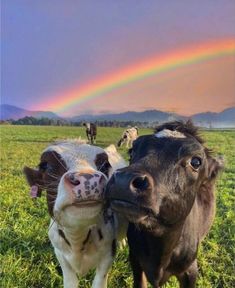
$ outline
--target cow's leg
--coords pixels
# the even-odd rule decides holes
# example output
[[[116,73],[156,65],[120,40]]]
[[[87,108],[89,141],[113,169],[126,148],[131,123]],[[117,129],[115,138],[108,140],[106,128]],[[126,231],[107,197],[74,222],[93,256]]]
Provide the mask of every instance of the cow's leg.
[[[107,286],[107,284],[108,272],[112,264],[113,260],[112,251],[110,251],[110,254],[106,255],[100,262],[99,266],[97,266],[96,271],[95,277],[92,284],[92,288],[106,288]]]
[[[92,133],[90,134],[91,144],[94,144],[94,137]]]
[[[78,279],[76,274],[74,270],[73,270],[69,264],[60,252],[59,250],[55,248],[55,253],[62,269],[63,275],[63,287],[66,288],[77,288],[78,286]]]
[[[124,143],[122,138],[121,138],[118,143],[118,145],[117,143],[118,147],[122,147],[123,143]]]
[[[198,273],[197,260],[195,260],[191,265],[183,274],[179,275],[177,275],[177,277],[180,283],[180,288],[195,288],[196,286],[196,281]]]
[[[90,143],[89,133],[90,132],[86,131],[87,138]]]
[[[96,134],[94,134],[94,142],[96,145]]]
[[[133,288],[147,288],[147,284],[145,275],[141,267],[140,266],[138,261],[134,255],[130,252],[129,256],[132,269],[133,273],[134,282],[133,284]]]

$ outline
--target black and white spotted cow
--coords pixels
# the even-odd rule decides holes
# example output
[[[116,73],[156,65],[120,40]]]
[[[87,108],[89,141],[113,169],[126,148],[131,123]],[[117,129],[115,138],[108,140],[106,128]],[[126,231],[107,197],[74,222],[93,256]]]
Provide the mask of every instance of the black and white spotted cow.
[[[85,275],[91,268],[96,268],[96,274],[92,286],[94,288],[106,288],[108,271],[112,264],[116,247],[116,241],[126,235],[126,228],[125,221],[121,221],[110,209],[104,207],[104,190],[108,179],[115,170],[126,166],[125,162],[117,152],[114,145],[109,146],[106,150],[80,142],[70,140],[52,145],[48,147],[43,151],[38,169],[34,169],[27,167],[23,168],[28,182],[31,187],[31,196],[34,198],[40,196],[42,190],[46,190],[48,209],[51,219],[49,233],[49,237],[54,248],[55,253],[63,271],[63,282],[65,288],[77,288],[79,283],[76,275]]]
[[[92,123],[90,123],[86,122],[88,123],[83,123],[83,126],[87,127],[86,128],[86,132],[87,138],[91,145],[92,144],[96,142],[97,131],[97,127],[96,124]]]
[[[132,146],[133,141],[137,139],[138,135],[138,128],[136,127],[132,127],[127,129],[123,132],[122,136],[118,142],[118,147],[120,147],[125,143],[126,143],[126,147],[128,148]]]

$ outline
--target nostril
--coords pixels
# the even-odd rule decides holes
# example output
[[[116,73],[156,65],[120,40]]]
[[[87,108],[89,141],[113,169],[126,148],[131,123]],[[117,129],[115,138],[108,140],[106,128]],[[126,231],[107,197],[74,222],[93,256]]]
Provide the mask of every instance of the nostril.
[[[75,186],[79,185],[80,183],[80,182],[73,173],[72,173],[68,175],[68,179],[71,184]]]
[[[133,188],[143,191],[149,188],[150,184],[148,177],[145,175],[141,176],[138,176],[132,180],[131,185]]]

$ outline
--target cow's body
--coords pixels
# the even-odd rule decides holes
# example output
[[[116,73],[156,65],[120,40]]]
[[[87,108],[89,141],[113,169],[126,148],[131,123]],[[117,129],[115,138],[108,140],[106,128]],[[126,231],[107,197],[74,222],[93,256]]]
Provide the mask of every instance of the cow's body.
[[[118,147],[120,147],[125,143],[126,143],[126,147],[128,148],[132,146],[133,141],[137,139],[138,135],[138,128],[136,127],[132,127],[127,129],[123,132],[122,136],[118,142]]]
[[[42,154],[38,171],[27,167],[23,170],[31,187],[37,187],[39,193],[41,189],[45,189],[47,192],[48,209],[52,219],[50,224],[49,235],[52,244],[63,271],[63,277],[64,287],[71,288],[78,288],[78,280],[76,274],[81,275],[85,275],[91,268],[96,268],[96,275],[93,282],[92,288],[106,288],[107,274],[114,257],[117,240],[125,236],[125,223],[121,223],[115,214],[108,208],[104,208],[104,190],[107,180],[115,169],[125,166],[124,161],[113,147],[107,149],[107,152],[101,148],[71,141],[66,141],[48,147]]]
[[[86,132],[87,138],[91,145],[92,144],[96,142],[97,131],[97,127],[96,124],[92,123],[87,123],[89,122],[83,124],[86,128]]]
[[[140,136],[135,142],[130,154],[131,158],[131,166],[118,170],[111,178],[107,187],[107,196],[110,200],[113,208],[127,217],[130,222],[128,230],[128,241],[130,248],[130,259],[133,271],[135,288],[147,288],[146,279],[156,288],[160,287],[167,281],[170,276],[175,275],[178,279],[182,288],[195,288],[197,273],[197,254],[198,246],[203,238],[208,232],[213,220],[215,208],[214,186],[216,177],[222,166],[217,160],[213,159],[208,149],[204,148],[202,139],[198,136],[196,128],[190,123],[173,122],[157,127],[155,135]]]

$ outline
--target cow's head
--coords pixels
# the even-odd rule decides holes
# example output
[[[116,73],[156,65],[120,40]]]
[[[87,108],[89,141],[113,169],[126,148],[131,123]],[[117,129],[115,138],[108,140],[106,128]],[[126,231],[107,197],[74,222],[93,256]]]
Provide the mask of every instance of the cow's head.
[[[117,144],[118,147],[121,147],[126,140],[127,140],[128,136],[126,132],[125,132],[120,139]]]
[[[189,122],[185,123],[179,122],[171,122],[157,127],[153,135],[140,136],[134,143],[133,147],[130,151],[130,166],[122,169],[117,170],[111,178],[107,186],[106,195],[114,209],[126,215],[130,222],[136,223],[147,229],[155,228],[160,233],[169,227],[175,227],[183,223],[193,206],[197,193],[202,193],[203,189],[212,189],[217,175],[222,166],[216,159],[212,158],[210,151],[203,145],[203,141],[199,136],[196,128]],[[212,199],[206,199],[207,202]]]
[[[98,147],[72,141],[65,141],[48,147],[42,154],[38,169],[34,169],[27,167],[23,169],[29,184],[36,194],[40,196],[42,190],[46,190],[49,214],[57,220],[67,222],[60,224],[69,225],[76,225],[79,219],[83,219],[83,221],[91,221],[102,212],[103,205],[104,189],[108,178],[112,172],[112,168],[109,162],[107,153],[102,149]]]
[[[123,132],[122,136],[118,142],[117,145],[119,147],[121,147],[125,141],[129,140],[127,139],[134,141],[138,136],[138,129],[135,125],[135,127],[132,127],[127,129]]]

